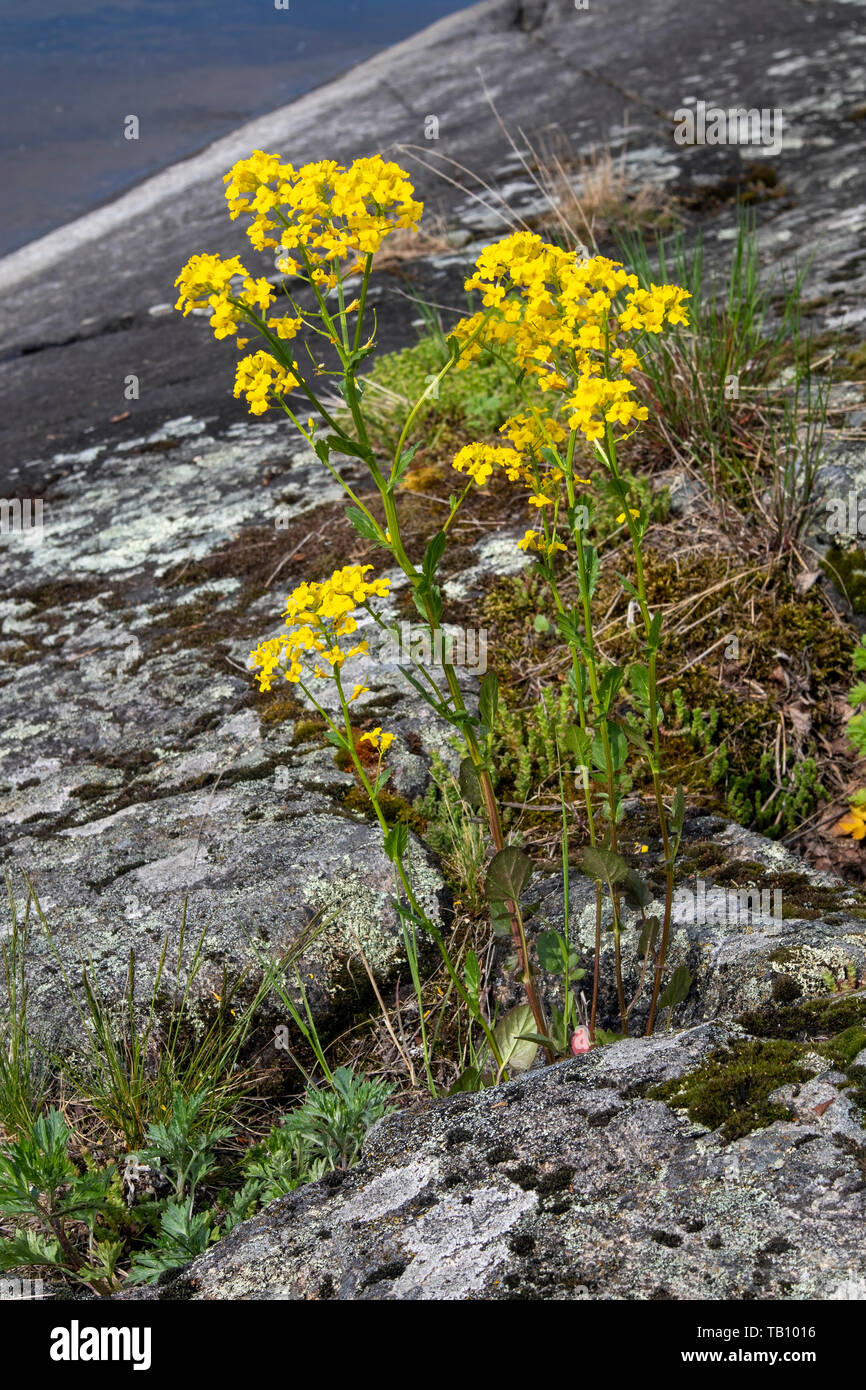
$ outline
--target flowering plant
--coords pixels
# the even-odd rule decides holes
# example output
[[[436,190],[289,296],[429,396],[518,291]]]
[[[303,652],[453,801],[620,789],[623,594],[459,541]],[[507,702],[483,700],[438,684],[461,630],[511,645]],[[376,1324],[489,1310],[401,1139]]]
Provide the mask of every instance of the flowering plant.
[[[485,486],[496,472],[525,490],[534,521],[517,544],[533,558],[549,586],[559,631],[571,650],[570,688],[575,716],[563,751],[576,760],[581,780],[588,836],[583,865],[598,883],[596,947],[589,1035],[595,1037],[601,951],[602,889],[606,884],[612,906],[617,995],[623,1033],[636,1000],[626,1003],[621,962],[622,893],[648,903],[644,886],[617,851],[624,767],[631,745],[650,767],[661,834],[667,889],[663,922],[644,922],[641,983],[649,972],[653,981],[647,1031],[667,999],[660,991],[671,918],[673,870],[685,810],[681,789],[666,811],[660,761],[660,707],[656,669],[662,618],[649,612],[641,553],[648,518],[630,499],[617,462],[617,446],[648,417],[633,382],[644,337],[685,321],[685,290],[667,284],[644,290],[623,267],[599,255],[582,261],[526,231],[484,248],[465,287],[481,295],[481,309],[455,326],[445,365],[408,412],[392,456],[384,458],[370,440],[359,371],[374,349],[375,329],[367,327],[367,299],[374,254],[394,229],[416,227],[423,210],[403,169],[376,156],[346,167],[327,160],[297,168],[259,150],[225,175],[231,217],[246,216],[252,247],[276,249],[278,270],[306,285],[313,304],[303,308],[284,286],[285,313],[273,313],[277,292],[267,279],[254,279],[238,257],[193,256],[178,278],[179,310],[208,309],[216,338],[236,337],[240,351],[256,336],[256,350],[238,362],[234,394],[245,396],[253,415],[278,407],[286,414],[349,499],[348,517],[361,536],[383,550],[409,581],[414,602],[432,637],[441,630],[444,598],[436,579],[452,523],[470,489]],[[348,753],[375,809],[404,896],[406,920],[436,936],[456,991],[482,1029],[497,1076],[517,1066],[513,1027],[492,1029],[481,1008],[475,969],[460,979],[411,887],[405,825],[389,827],[378,801],[389,735],[377,730],[366,736],[380,753],[376,776],[370,780],[355,743],[348,708],[366,687],[344,692],[340,671],[346,658],[366,652],[366,642],[353,642],[360,607],[378,617],[368,601],[388,594],[388,578],[367,579],[371,567],[352,566],[294,590],[284,611],[288,632],[260,644],[250,658],[265,691],[277,673],[301,686],[326,720],[335,741]],[[417,666],[405,672],[416,690],[457,733],[465,746],[460,785],[486,816],[492,845],[486,888],[494,930],[512,936],[516,973],[525,988],[522,1037],[554,1054],[565,1050],[578,1017],[568,982],[573,952],[565,941],[566,1004],[549,1024],[540,996],[519,902],[533,866],[518,847],[506,845],[496,793],[493,754],[500,689],[492,672],[482,682],[477,711],[468,709],[453,666],[444,663],[441,680]],[[499,354],[524,388],[525,408],[504,423],[500,444],[473,443],[459,450],[452,465],[467,481],[418,562],[408,555],[402,536],[397,493],[415,452],[408,440],[419,411],[447,373],[463,368],[482,353]],[[642,618],[642,650],[626,671],[603,663],[593,633],[593,602],[601,559],[584,537],[586,509],[577,502],[588,482],[577,473],[578,443],[594,452],[609,476],[634,553],[634,581],[619,576]],[[319,339],[335,356],[345,412],[331,413],[317,381],[328,372],[311,347]],[[363,461],[378,495],[378,507],[366,504],[339,471],[333,456],[346,455]],[[311,691],[313,680],[332,681],[342,718],[334,721]],[[577,581],[578,603],[566,606],[561,574],[568,563]],[[617,717],[614,706],[625,682],[635,716]],[[567,827],[563,816],[563,865],[568,873]]]

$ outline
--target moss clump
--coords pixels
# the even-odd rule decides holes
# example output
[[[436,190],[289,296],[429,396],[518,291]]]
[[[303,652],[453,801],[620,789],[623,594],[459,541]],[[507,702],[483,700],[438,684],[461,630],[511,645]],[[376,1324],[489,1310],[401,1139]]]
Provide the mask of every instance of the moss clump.
[[[841,1071],[849,1068],[860,1051],[866,1048],[866,1028],[860,1025],[854,1025],[847,1028],[826,1043],[820,1046],[819,1051],[836,1065]]]
[[[294,726],[292,741],[293,745],[314,741],[322,741],[327,727],[321,719],[311,718],[299,719]]]
[[[486,355],[463,370],[447,374],[439,384],[438,394],[425,402],[416,418],[418,423],[431,417],[459,423],[473,432],[488,434],[498,430],[507,417],[523,408],[522,397],[525,392],[515,386],[512,371],[499,359]],[[387,426],[390,415],[403,413],[421,397],[448,360],[448,349],[444,339],[436,334],[428,334],[413,346],[381,357],[366,379],[365,406]]]
[[[808,1041],[821,1037],[832,1039],[854,1028],[866,1026],[866,996],[859,994],[848,994],[833,998],[813,998],[776,1007],[766,1004],[741,1016],[737,1021],[749,1032],[760,1038]]]
[[[779,1086],[808,1080],[809,1073],[802,1064],[804,1047],[788,1041],[762,1041],[750,1039],[711,1053],[698,1070],[688,1075],[662,1084],[647,1093],[650,1099],[662,1100],[673,1107],[686,1109],[690,1118],[712,1130],[720,1130],[726,1140],[730,1141],[788,1117],[789,1110],[768,1098]]]
[[[382,791],[378,798],[380,807],[389,826],[402,822],[421,837],[426,833],[426,820],[407,799],[398,794]],[[343,805],[349,810],[359,812],[369,819],[375,819],[375,811],[369,798],[361,786],[356,786],[349,789],[343,799]]]

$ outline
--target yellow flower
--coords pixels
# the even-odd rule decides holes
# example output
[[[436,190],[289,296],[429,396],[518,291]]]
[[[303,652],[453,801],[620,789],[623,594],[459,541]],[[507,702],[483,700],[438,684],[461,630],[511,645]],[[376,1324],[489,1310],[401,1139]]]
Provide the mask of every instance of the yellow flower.
[[[298,683],[304,675],[304,656],[314,654],[313,674],[318,678],[327,679],[350,658],[368,651],[367,641],[356,643],[344,650],[337,639],[357,631],[356,612],[367,604],[371,597],[387,596],[390,581],[386,578],[365,579],[372,566],[348,565],[332,574],[331,579],[318,583],[302,583],[288,597],[284,614],[288,633],[260,644],[250,655],[248,666],[256,671],[261,691],[270,690],[274,675],[280,671],[288,682]],[[366,688],[356,686],[352,700]]]
[[[866,806],[858,805],[852,805],[847,813],[834,827],[834,834],[839,835],[849,835],[855,840],[859,841],[866,838]]]
[[[456,471],[465,472],[478,486],[483,486],[492,474],[495,465],[509,470],[519,463],[519,459],[514,450],[500,446],[492,446],[479,443],[473,443],[460,449],[454,458],[452,466]]]
[[[624,523],[626,519],[626,513],[622,512],[616,517],[617,523]],[[640,518],[640,512],[633,508],[629,508],[629,512],[633,518]]]
[[[394,737],[393,733],[388,732],[382,733],[381,725],[373,730],[362,735],[359,742],[368,742],[381,753],[385,752],[393,741]]]
[[[365,693],[370,693],[368,687],[364,684],[356,684],[351,695],[346,703],[351,703]]]
[[[245,394],[249,407],[250,413],[258,415],[265,413],[270,407],[272,400],[288,393],[298,384],[298,380],[292,373],[287,371],[267,352],[259,351],[240,360],[237,365],[234,392],[235,397]]]

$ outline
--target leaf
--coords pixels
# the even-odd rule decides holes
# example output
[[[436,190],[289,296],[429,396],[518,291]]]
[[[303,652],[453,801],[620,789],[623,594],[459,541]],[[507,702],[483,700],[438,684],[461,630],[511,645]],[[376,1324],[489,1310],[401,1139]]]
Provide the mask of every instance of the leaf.
[[[542,614],[537,614],[533,621],[533,628],[536,633],[545,633],[551,630],[551,624],[548,618]]]
[[[566,749],[575,756],[579,764],[586,766],[589,762],[592,744],[592,734],[587,730],[582,729],[574,724],[566,729],[564,737]]]
[[[687,967],[681,966],[675,969],[669,981],[658,1002],[659,1009],[675,1007],[686,999],[692,984],[692,977]]]
[[[562,1050],[557,1042],[555,1038],[535,1032],[520,1034],[520,1040],[532,1042],[547,1049],[548,1048],[555,1052]]]
[[[482,722],[488,730],[492,730],[494,726],[498,709],[499,695],[499,681],[495,672],[492,670],[487,672],[482,682],[479,700],[479,712]]]
[[[635,908],[645,907],[652,901],[653,895],[646,882],[634,868],[629,867],[625,881],[624,894],[629,905]]]
[[[439,531],[432,537],[427,546],[422,564],[422,569],[425,576],[432,581],[447,543],[447,532]]]
[[[623,858],[615,852],[607,848],[587,846],[583,849],[582,860],[584,871],[591,877],[615,885],[623,882],[626,878],[630,867]]]
[[[645,711],[649,705],[649,672],[648,667],[640,663],[634,663],[629,670],[629,681],[635,700]]]
[[[675,796],[672,810],[671,823],[675,836],[679,838],[682,834],[685,810],[685,800],[683,787],[680,785],[677,789]]]
[[[583,550],[584,561],[586,569],[586,580],[589,598],[592,598],[597,585],[600,573],[600,558],[597,550],[593,547],[586,545]]]
[[[609,1031],[598,1028],[595,1031],[595,1042],[599,1045],[608,1045],[624,1039],[628,1035],[621,1033]]]
[[[497,1024],[494,1030],[494,1035],[503,1065],[511,1072],[523,1072],[531,1067],[537,1052],[537,1043],[521,1039],[521,1034],[530,1031],[534,1026],[534,1018],[531,1008],[527,1005],[518,1005],[511,1009]]]
[[[384,846],[386,855],[392,862],[397,863],[402,859],[406,852],[408,844],[408,828],[406,824],[401,822],[396,824],[389,828],[384,837]]]
[[[648,742],[643,732],[632,722],[628,720],[623,720],[620,725],[629,741],[642,752],[648,756],[651,752]]]
[[[494,933],[497,937],[508,938],[512,936],[510,913],[507,910],[504,902],[490,902],[491,925]],[[512,962],[506,962],[506,968],[510,970],[516,967],[517,962],[515,957]]]
[[[638,953],[640,957],[644,957],[654,946],[657,938],[660,924],[659,918],[656,915],[647,919],[641,932],[638,947]]]
[[[617,724],[608,722],[606,726],[612,766],[614,771],[619,771],[627,760],[628,752],[628,744],[625,736]],[[605,771],[607,766],[606,762],[603,739],[601,730],[597,730],[593,739],[592,748],[592,755],[593,765],[600,770]]]
[[[378,530],[366,515],[357,507],[351,506],[346,509],[346,517],[355,530],[366,539],[377,541],[381,540]]]
[[[562,939],[557,931],[549,930],[539,934],[535,942],[538,961],[542,969],[548,973],[559,974],[564,973],[565,967],[565,958]]]
[[[657,650],[659,646],[663,619],[663,615],[660,611],[651,620],[649,632],[647,638],[647,645],[652,650]]]
[[[488,901],[493,902],[512,900],[517,902],[532,874],[532,864],[528,857],[517,847],[509,847],[500,851],[493,857],[487,872],[485,890]]]
[[[370,456],[369,449],[348,438],[331,435],[326,438],[327,445],[335,452],[359,458],[366,461]]]
[[[607,671],[599,684],[598,697],[602,712],[606,714],[610,709],[622,683],[625,674],[622,668],[614,666]]]
[[[467,991],[475,1002],[478,998],[481,978],[480,964],[477,954],[471,949],[467,954],[464,969],[464,978]]]
[[[474,1092],[483,1088],[481,1071],[478,1067],[470,1066],[463,1071],[449,1089],[448,1096],[464,1092]]]
[[[389,492],[393,490],[405,474],[414,458],[420,444],[416,443],[402,452],[395,463],[389,483]]]
[[[469,756],[461,762],[458,777],[459,787],[464,798],[472,807],[479,808],[485,804],[480,781],[475,765]]]

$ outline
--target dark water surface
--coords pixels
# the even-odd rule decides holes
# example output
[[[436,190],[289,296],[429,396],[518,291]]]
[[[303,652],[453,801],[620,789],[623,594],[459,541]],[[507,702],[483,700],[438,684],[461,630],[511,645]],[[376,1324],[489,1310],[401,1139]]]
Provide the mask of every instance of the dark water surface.
[[[288,0],[289,9],[277,9],[273,0],[7,0],[0,0],[0,253],[8,252],[114,197],[136,181],[196,151],[246,121],[291,100],[387,46],[468,5],[469,0]],[[124,122],[132,114],[139,119],[139,140],[124,139]]]

